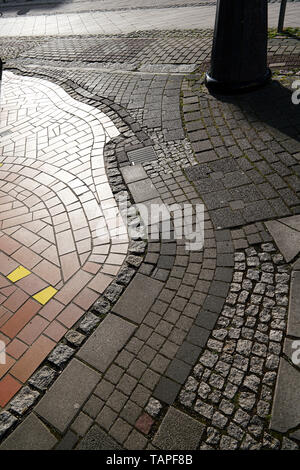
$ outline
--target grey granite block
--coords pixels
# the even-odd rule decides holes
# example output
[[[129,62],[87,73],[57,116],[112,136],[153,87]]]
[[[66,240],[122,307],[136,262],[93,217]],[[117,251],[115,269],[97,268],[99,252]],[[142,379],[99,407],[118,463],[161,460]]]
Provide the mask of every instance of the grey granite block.
[[[98,373],[76,359],[73,359],[54,384],[38,404],[35,410],[40,416],[58,430],[63,433],[77,414],[80,408],[86,400],[95,386],[99,381],[101,377]]]
[[[160,426],[158,431],[153,441],[153,444],[163,450],[196,450],[199,444],[204,430],[204,425],[196,420],[190,417],[184,413],[172,407],[168,411]]]
[[[114,359],[119,351],[122,349],[136,329],[135,326],[121,318],[111,314],[104,319],[104,320],[98,327],[77,354],[77,357],[87,363],[101,372],[104,372]]]
[[[32,412],[1,445],[0,450],[51,450],[57,442],[57,440],[54,436],[40,420]]]

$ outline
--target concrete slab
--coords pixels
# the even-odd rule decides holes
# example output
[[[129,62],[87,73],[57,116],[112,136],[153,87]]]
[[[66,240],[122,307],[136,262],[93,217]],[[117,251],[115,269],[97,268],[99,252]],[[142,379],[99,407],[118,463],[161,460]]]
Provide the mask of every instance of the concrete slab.
[[[114,315],[110,314],[99,326],[78,353],[76,356],[101,372],[104,372],[114,359],[119,351],[122,349],[136,329],[136,327],[130,323]]]
[[[295,431],[294,433],[290,434],[290,437],[294,438],[298,440],[300,440],[300,430]]]
[[[135,182],[128,185],[131,194],[135,202],[138,203],[144,202],[159,197],[159,194],[155,187],[149,178],[141,181],[135,181]]]
[[[121,168],[121,172],[123,176],[125,183],[128,184],[138,181],[143,180],[148,178],[147,174],[141,164],[136,164],[138,165],[132,165]]]
[[[297,215],[289,217],[280,219],[278,221],[290,227],[291,228],[300,232],[300,215]]]
[[[288,226],[283,224],[278,221],[270,221],[266,223],[267,228],[275,241],[279,249],[287,262],[289,262],[294,258],[295,258],[300,251],[300,232]]]
[[[141,323],[152,305],[158,296],[164,285],[161,281],[153,279],[141,274],[137,274],[134,279],[127,288],[113,309],[113,312],[138,324]]]
[[[63,433],[77,414],[79,410],[101,378],[100,374],[90,368],[76,359],[73,359],[54,384],[42,399],[35,409],[38,415],[39,415],[59,431]]]
[[[196,420],[190,417],[184,413],[172,407],[170,407],[153,441],[153,444],[163,450],[196,450],[199,444],[204,430],[204,425]]]
[[[50,432],[40,419],[38,419],[32,412],[9,437],[4,441],[0,447],[0,450],[51,450],[57,442],[57,440],[54,435]]]
[[[289,303],[288,324],[288,335],[300,338],[300,271],[294,271],[291,278],[290,299]]]
[[[299,271],[300,271],[300,258],[294,263],[293,268],[294,270]]]
[[[281,359],[278,375],[272,412],[272,416],[270,424],[270,429],[280,432],[285,432],[295,427],[300,424],[300,404],[299,400],[300,378],[300,374],[298,370],[288,363],[285,359]]]

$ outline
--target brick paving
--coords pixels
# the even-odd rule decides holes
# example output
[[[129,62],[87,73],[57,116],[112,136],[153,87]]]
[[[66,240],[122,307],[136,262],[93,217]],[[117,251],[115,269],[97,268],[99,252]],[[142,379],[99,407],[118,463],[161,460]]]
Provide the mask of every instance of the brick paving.
[[[227,98],[211,96],[203,85],[203,74],[208,68],[212,34],[209,30],[137,32],[118,37],[31,37],[0,42],[6,64],[2,89],[1,166],[1,218],[0,339],[7,342],[7,365],[1,365],[0,400],[0,449],[161,449],[165,450],[220,449],[299,449],[298,368],[291,364],[293,340],[299,337],[298,309],[299,259],[299,115],[291,100],[291,84],[298,77],[299,47],[297,39],[276,37],[269,40],[268,56],[275,80],[264,89],[241,97]],[[187,249],[186,240],[176,237],[181,227],[174,212],[171,217],[170,232],[156,219],[148,227],[152,234],[145,242],[143,234],[148,221],[143,218],[142,206],[155,203],[165,206],[190,204],[194,207],[203,203],[204,239],[195,250]],[[136,227],[134,239],[114,240],[116,233],[111,221],[112,212],[126,210],[128,227],[120,217],[121,233]]]
[[[4,407],[12,396],[29,377],[64,335],[84,314],[113,280],[124,260],[128,245],[126,233],[123,238],[113,234],[115,228],[111,222],[111,214],[117,207],[105,173],[103,157],[103,145],[118,135],[118,131],[109,118],[87,106],[73,100],[58,87],[39,79],[19,77],[5,71],[2,88],[1,192],[1,338],[6,343],[8,358],[6,368],[2,366],[0,386],[1,406]]]

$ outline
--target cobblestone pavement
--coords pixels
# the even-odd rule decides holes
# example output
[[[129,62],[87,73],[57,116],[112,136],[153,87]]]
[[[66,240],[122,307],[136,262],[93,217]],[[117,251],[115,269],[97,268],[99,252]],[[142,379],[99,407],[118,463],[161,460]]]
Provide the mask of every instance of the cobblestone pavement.
[[[276,37],[269,40],[269,62],[275,78],[266,88],[241,97],[224,98],[209,95],[203,84],[203,74],[208,67],[211,36],[210,30],[135,33],[117,37],[87,37],[10,39],[0,44],[6,63],[2,108],[5,127],[1,126],[1,293],[1,340],[7,341],[7,357],[16,364],[1,365],[2,377],[0,424],[1,449],[223,449],[298,449],[300,440],[299,371],[294,341],[299,339],[299,254],[300,250],[299,201],[299,112],[291,100],[292,82],[299,77],[299,43],[296,38]],[[155,203],[165,206],[204,205],[204,245],[192,251],[176,236],[181,227],[180,219],[172,212],[170,234],[164,224],[152,221],[150,239],[143,239],[142,206]],[[113,243],[114,229],[111,225],[111,207],[118,207],[127,213],[129,226],[135,227],[134,240]],[[32,296],[50,286],[57,290],[44,306]],[[24,314],[15,313],[30,301],[31,308]],[[190,218],[190,227],[195,230],[195,219]],[[99,237],[107,240],[98,245]]]
[[[1,26],[0,37],[45,36],[57,35],[62,36],[96,34],[117,34],[128,33],[139,30],[164,29],[177,29],[181,30],[199,28],[214,28],[216,5],[206,4],[195,6],[189,5],[176,8],[148,8],[146,16],[144,9],[107,11],[94,11],[48,15],[43,13],[33,16],[20,15],[14,16],[0,17]],[[300,8],[299,2],[291,2],[288,6],[285,19],[285,26],[297,27]],[[269,27],[278,27],[279,3],[269,3]]]

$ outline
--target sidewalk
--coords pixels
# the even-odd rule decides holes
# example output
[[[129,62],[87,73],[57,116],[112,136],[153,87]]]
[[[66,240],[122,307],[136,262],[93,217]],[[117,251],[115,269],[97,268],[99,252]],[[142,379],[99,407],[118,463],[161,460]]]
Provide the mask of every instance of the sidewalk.
[[[119,37],[30,37],[18,40],[16,35],[0,41],[1,55],[6,63],[1,96],[0,239],[0,340],[6,343],[6,365],[0,365],[0,449],[171,450],[299,449],[300,412],[298,400],[299,367],[293,360],[293,341],[299,337],[299,255],[300,251],[299,110],[291,101],[291,83],[299,77],[299,40],[279,37],[269,39],[268,57],[275,79],[266,87],[243,97],[212,97],[203,85],[203,73],[208,69],[212,34],[211,30],[138,32],[133,33]],[[184,221],[172,214],[170,235],[164,225],[152,220],[153,236],[148,241],[127,239],[124,218],[117,217],[117,201],[126,201],[130,223],[141,229],[142,221],[134,207],[157,205],[204,206],[204,247],[191,251],[184,239],[176,237]],[[179,15],[188,17],[196,8],[175,8],[169,19]],[[146,18],[150,29],[160,26],[153,18],[164,13],[164,8]],[[121,15],[142,20],[146,16],[138,11]],[[209,7],[201,7],[201,12],[212,11]]]
[[[205,29],[214,27],[215,13],[215,5],[209,6],[149,9],[99,12],[100,11],[52,15],[45,15],[9,18],[0,17],[0,37],[45,36],[89,35],[98,34],[121,34],[144,30]],[[288,4],[285,26],[297,27],[299,23],[300,6],[298,2]],[[269,28],[277,27],[280,3],[270,3],[269,8]]]

